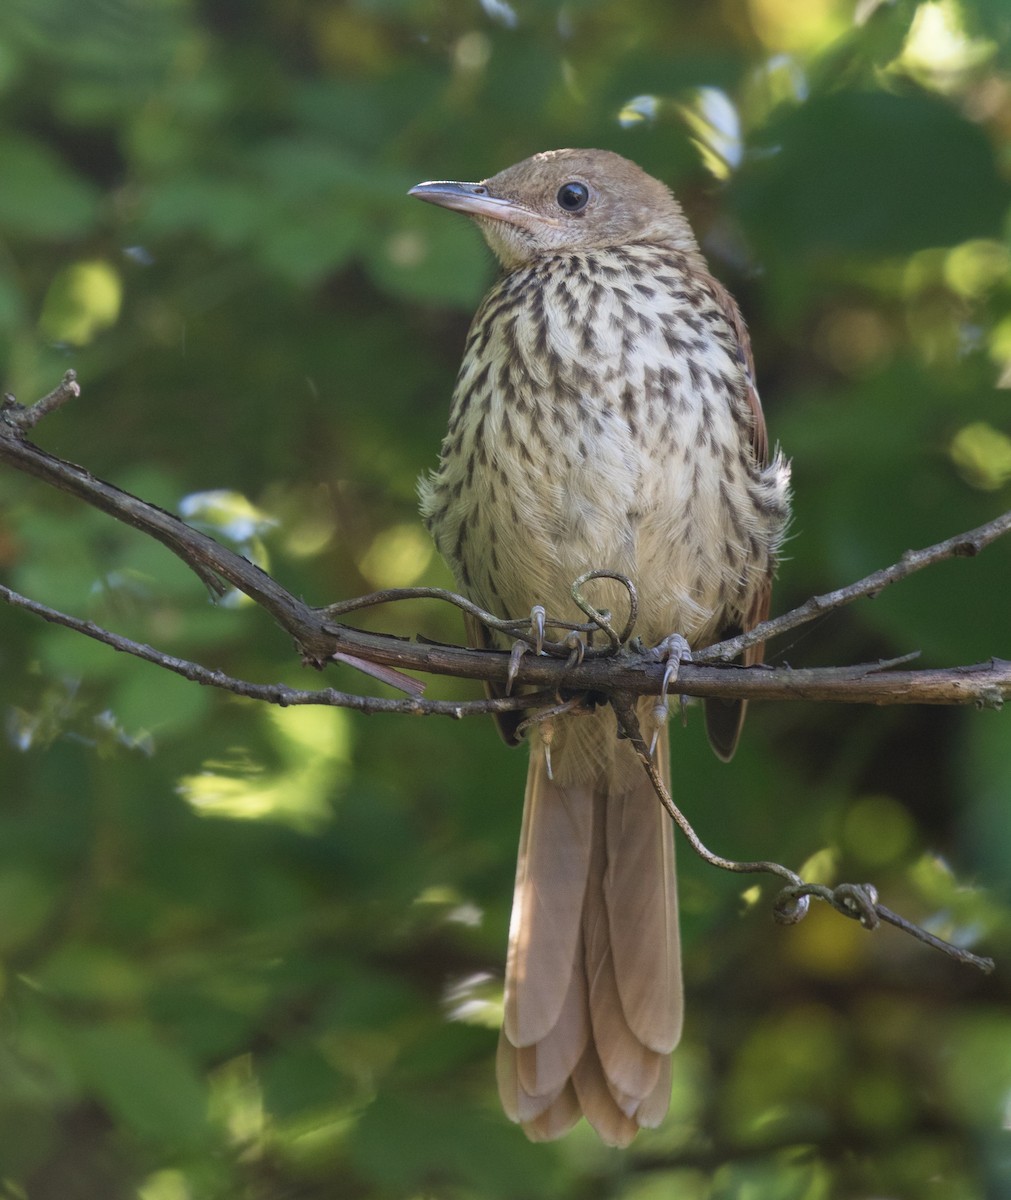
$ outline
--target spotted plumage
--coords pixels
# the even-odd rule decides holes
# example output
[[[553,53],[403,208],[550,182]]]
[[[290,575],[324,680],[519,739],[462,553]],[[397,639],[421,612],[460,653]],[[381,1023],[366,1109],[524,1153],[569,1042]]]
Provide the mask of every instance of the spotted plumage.
[[[778,451],[771,460],[743,322],[732,298],[709,273],[690,229],[670,191],[632,164],[608,152],[568,150],[538,155],[480,184],[422,184],[413,193],[474,217],[505,269],[474,317],[455,391],[438,470],[422,484],[422,514],[459,582],[480,605],[519,619],[538,603],[558,619],[581,619],[569,593],[574,578],[605,567],[634,579],[639,595],[638,635],[652,645],[677,632],[697,646],[756,623],[768,609],[770,585],[788,516],[788,470]],[[584,1113],[606,1142],[625,1145],[640,1127],[661,1121],[670,1095],[670,1054],[681,1030],[681,990],[672,840],[669,827],[628,744],[617,739],[614,715],[604,708],[554,724],[549,774],[543,738],[533,736],[511,931],[498,1075],[505,1110],[535,1138],[557,1137]],[[709,705],[706,722],[716,751],[729,758],[738,737],[743,705]],[[592,602],[624,614],[627,600],[618,585],[600,580]],[[665,738],[657,762],[669,776]]]

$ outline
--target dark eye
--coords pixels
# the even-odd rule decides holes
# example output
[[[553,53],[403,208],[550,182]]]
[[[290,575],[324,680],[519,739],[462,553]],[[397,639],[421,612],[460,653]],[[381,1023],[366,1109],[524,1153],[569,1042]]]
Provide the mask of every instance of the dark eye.
[[[559,205],[565,210],[573,213],[581,211],[589,201],[589,191],[585,184],[575,181],[564,183],[559,190],[556,198]]]

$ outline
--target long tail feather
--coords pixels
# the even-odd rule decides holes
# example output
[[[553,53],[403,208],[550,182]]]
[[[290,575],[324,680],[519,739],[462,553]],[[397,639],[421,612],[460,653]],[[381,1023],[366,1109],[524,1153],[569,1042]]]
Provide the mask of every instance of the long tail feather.
[[[642,769],[621,746],[617,769],[602,770],[589,779],[559,771],[549,780],[542,747],[535,743],[531,752],[507,966],[505,1014],[497,1061],[499,1089],[505,1111],[536,1141],[560,1137],[584,1114],[607,1144],[626,1146],[640,1128],[661,1123],[670,1096],[670,1054],[679,1038],[683,1013],[672,829]],[[663,738],[656,757],[662,774],[669,781],[669,754]]]

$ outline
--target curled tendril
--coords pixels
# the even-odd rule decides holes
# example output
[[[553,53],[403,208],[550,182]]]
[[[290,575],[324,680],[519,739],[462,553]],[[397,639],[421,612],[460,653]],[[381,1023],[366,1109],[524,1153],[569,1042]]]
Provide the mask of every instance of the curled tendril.
[[[606,634],[610,643],[609,652],[614,653],[627,643],[633,632],[638,616],[638,595],[636,587],[630,578],[620,573],[603,569],[586,572],[572,583],[570,590],[573,600],[590,620]],[[629,602],[629,614],[625,626],[620,634],[615,631],[611,622],[611,612],[604,610],[597,610],[585,597],[582,592],[583,585],[593,579],[611,579],[622,585],[626,590]]]
[[[559,640],[551,640],[532,630],[529,615],[523,618],[500,618],[458,593],[435,587],[414,587],[381,590],[332,604],[321,610],[326,617],[335,619],[361,609],[403,600],[436,599],[452,604],[490,629],[508,636],[552,657],[572,659],[575,640],[583,641],[579,659],[611,656],[630,642],[638,616],[639,602],[637,590],[631,579],[618,572],[602,569],[588,572],[575,579],[570,589],[573,600],[589,620],[582,623],[545,615],[542,627],[565,631],[566,636]],[[611,612],[597,609],[583,594],[583,585],[593,579],[610,579],[620,584],[628,595],[629,615],[620,633],[613,626]],[[588,641],[598,630],[606,636],[608,645],[593,647]]]
[[[864,928],[873,930],[883,921],[900,929],[926,944],[961,963],[973,966],[988,975],[996,967],[992,959],[976,955],[936,936],[879,903],[877,890],[872,885],[843,883],[833,888],[806,882],[797,874],[781,864],[770,861],[739,862],[726,859],[710,851],[701,840],[690,823],[673,801],[642,736],[632,699],[616,695],[612,701],[620,729],[632,744],[664,808],[680,828],[694,851],[707,863],[720,869],[738,873],[769,873],[786,880],[787,884],[778,894],[774,903],[774,916],[780,924],[796,924],[807,915],[812,897],[826,902],[843,915],[859,921]]]
[[[781,890],[774,901],[773,908],[774,917],[780,924],[795,924],[808,912],[810,896],[828,902],[838,913],[859,921],[864,928],[873,929],[879,925],[880,917],[877,911],[878,894],[873,885],[843,883],[833,888],[799,881]]]

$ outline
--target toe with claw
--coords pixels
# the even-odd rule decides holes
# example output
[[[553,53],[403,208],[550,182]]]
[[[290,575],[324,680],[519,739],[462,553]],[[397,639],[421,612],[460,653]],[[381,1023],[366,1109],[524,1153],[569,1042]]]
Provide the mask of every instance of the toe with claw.
[[[545,632],[546,609],[540,604],[532,606],[530,614],[530,631],[534,641],[533,646],[534,652],[539,655],[542,651]]]
[[[656,724],[651,741],[650,752],[653,753],[661,730],[665,725],[668,715],[668,692],[672,683],[676,682],[681,664],[692,660],[691,648],[686,638],[679,634],[674,633],[667,636],[656,646],[647,651],[647,655],[655,661],[665,663],[659,698],[653,710],[653,716]]]
[[[506,685],[506,695],[511,694],[514,681],[523,655],[531,651],[539,655],[542,651],[544,642],[546,611],[542,605],[533,605],[530,614],[530,637],[533,643],[520,639],[514,642],[511,650]]]
[[[674,633],[669,635],[646,654],[655,661],[665,663],[665,670],[661,685],[661,696],[665,698],[671,684],[676,682],[681,664],[691,662],[692,658],[691,648],[686,638],[679,634]]]
[[[585,657],[586,644],[576,631],[570,631],[564,640],[564,645],[568,648],[569,652],[566,665],[570,668],[580,665]]]
[[[505,692],[507,696],[512,694],[513,685],[522,657],[531,649],[525,641],[517,640],[512,645],[507,675]]]

